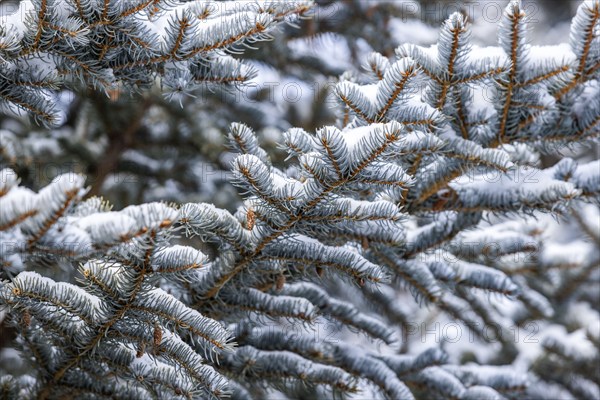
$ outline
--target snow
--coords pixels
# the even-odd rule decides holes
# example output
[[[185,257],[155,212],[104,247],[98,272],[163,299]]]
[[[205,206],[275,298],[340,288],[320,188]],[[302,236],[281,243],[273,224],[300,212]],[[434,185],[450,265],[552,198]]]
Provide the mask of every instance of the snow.
[[[302,190],[303,186],[301,182],[294,179],[290,179],[283,176],[277,173],[270,174],[273,185],[273,190],[281,190],[288,187],[292,189],[292,193],[297,193]]]
[[[579,204],[578,211],[582,217],[585,223],[589,228],[592,232],[596,232],[596,233],[600,232],[600,208],[593,204]]]
[[[600,317],[597,311],[593,309],[589,303],[583,302],[573,303],[569,308],[569,312],[564,314],[567,321],[567,323],[582,327],[587,332],[593,337],[600,340]]]
[[[206,4],[207,9],[215,11],[206,18],[195,22],[189,29],[184,46],[195,45],[201,46],[209,42],[208,33],[221,38],[250,30],[258,20],[266,27],[272,22],[272,16],[266,13],[259,13],[253,2],[232,1],[219,3],[218,9],[215,5]],[[173,32],[177,25],[177,21],[187,12],[197,14],[203,10],[202,6],[196,1],[172,6],[164,12],[150,16],[144,12],[135,14],[136,20],[146,29],[156,36],[159,48],[165,48],[172,38],[168,31]],[[194,30],[192,35],[190,30]]]
[[[85,303],[91,305],[94,313],[100,311],[100,299],[97,297],[90,294],[80,287],[64,282],[56,282],[49,278],[43,276],[36,272],[30,271],[24,271],[19,274],[15,280],[21,282],[31,280],[39,282],[40,286],[50,288],[53,290],[61,290],[61,288],[66,288],[70,291],[81,297]]]
[[[26,359],[21,352],[13,348],[5,347],[0,350],[0,367],[3,371],[3,375],[6,371],[22,370]],[[0,322],[2,322],[4,312],[0,312]],[[29,387],[32,387],[37,382],[33,381]]]
[[[259,111],[265,119],[264,126],[273,126],[288,130],[291,126],[287,125],[283,126],[279,116],[285,114],[292,108],[301,121],[309,121],[312,114],[312,107],[321,89],[326,87],[332,83],[324,79],[313,82],[306,82],[291,76],[281,74],[275,69],[267,64],[250,59],[246,64],[256,71],[256,76],[243,83],[235,95],[239,101],[247,103]],[[266,94],[268,101],[260,101],[256,98],[262,92]]]
[[[101,313],[102,308],[101,307],[101,300],[96,296],[92,295],[86,291],[82,288],[69,283],[61,282],[56,285],[60,285],[69,289],[70,292],[74,292],[77,296],[81,297],[86,305],[90,305],[92,308],[92,315],[96,318],[102,318]]]
[[[142,152],[134,150],[128,150],[123,153],[122,157],[123,161],[133,162],[134,163],[148,169],[151,172],[155,174],[162,170],[168,170],[173,162],[165,161],[164,159],[159,161],[151,158]]]
[[[512,162],[521,165],[536,165],[539,161],[540,155],[531,148],[525,143],[516,143],[512,144],[503,144],[500,148],[504,151],[509,155]]]
[[[71,225],[82,229],[89,234],[94,243],[98,245],[107,244],[112,244],[120,242],[122,238],[127,237],[138,229],[137,225],[135,220],[129,216],[118,212],[102,212],[98,213],[94,213],[78,219]]]
[[[155,229],[165,221],[175,221],[178,216],[178,211],[162,203],[146,203],[141,205],[135,205],[124,208],[121,212],[133,218],[137,223],[150,229]]]
[[[437,59],[438,53],[438,47],[437,43],[427,47],[423,47],[420,49],[425,55],[434,60]]]
[[[413,222],[406,226],[407,230],[407,235],[406,239],[407,243],[417,243],[419,235],[424,234],[430,231],[433,227],[438,226],[445,225],[451,227],[457,218],[457,213],[450,211],[445,211],[434,215],[434,220],[427,224],[421,226],[417,226]]]
[[[600,98],[600,81],[596,80],[591,80],[584,83],[583,86],[584,89],[576,99],[573,110],[580,119],[586,111],[589,111],[589,106],[592,101],[596,99]]]
[[[472,51],[468,54],[467,59],[470,61],[474,61],[479,60],[482,58],[489,58],[494,59],[505,60],[507,57],[504,51],[501,47],[497,46],[488,46],[482,47],[475,45],[472,47]]]
[[[18,10],[16,10],[14,2],[3,2],[0,6],[0,24],[3,27],[7,27],[14,36],[17,41],[22,39],[26,31],[26,21],[29,14],[35,13],[35,9],[32,0],[22,0],[18,5]]]
[[[26,188],[20,187],[14,187],[4,196],[0,197],[0,226],[7,224],[25,214],[35,210],[36,200],[36,194],[32,191]]]
[[[61,149],[60,145],[55,138],[44,136],[39,133],[31,133],[27,138],[22,140],[23,145],[27,148],[31,150],[34,155],[39,156],[46,154],[53,157],[60,155],[63,150]]]
[[[554,180],[551,175],[544,171],[529,167],[524,167],[520,166],[515,169],[511,170],[504,174],[495,173],[491,175],[477,175],[465,174],[451,182],[450,185],[455,189],[459,189],[462,187],[469,187],[489,193],[496,192],[500,193],[512,189],[523,188],[531,192],[536,192],[540,193],[558,185],[562,186],[573,194],[578,193],[573,183]]]
[[[279,240],[285,241],[296,242],[300,242],[310,244],[315,244],[321,246],[322,246],[322,244],[319,240],[305,235],[297,234],[291,234],[284,238]]]
[[[389,30],[391,35],[397,44],[408,43],[422,45],[430,45],[437,42],[438,34],[438,28],[430,26],[416,19],[403,20],[398,18],[392,18],[389,22]]]
[[[501,242],[504,240],[515,240],[516,238],[520,238],[526,241],[530,240],[529,236],[519,232],[515,232],[514,227],[509,224],[497,224],[481,229],[463,232],[460,235],[461,240],[466,243],[471,243],[482,242],[489,243],[487,242],[496,243]]]
[[[567,347],[567,351],[577,358],[582,359],[593,359],[596,352],[594,345],[587,339],[585,330],[579,329],[568,334],[564,326],[557,326],[553,325],[548,327],[543,331],[541,333],[544,338],[550,338],[562,343]]]
[[[595,246],[593,244],[579,241],[562,244],[563,243],[553,243],[550,245],[544,247],[542,252],[540,255],[540,259],[545,265],[554,266],[569,265],[576,266],[585,264],[595,250]]]
[[[135,357],[129,365],[130,368],[135,371],[147,371],[152,369],[156,367],[158,362],[155,358],[149,356],[148,352],[144,352],[144,354],[140,357]]]
[[[406,144],[406,146],[410,148],[414,146],[416,147],[420,143],[424,140],[426,139],[426,135],[422,132],[418,131],[413,131],[407,133],[407,134],[402,137],[402,143]],[[440,143],[441,145],[441,140]]]
[[[539,63],[544,64],[552,61],[556,65],[561,65],[573,63],[576,59],[576,57],[568,43],[561,43],[556,45],[543,46],[535,45],[528,47],[527,60],[528,63]]]
[[[75,240],[84,244],[117,238],[141,226],[177,217],[176,211],[158,206],[144,208],[133,206],[123,213],[95,213],[82,218],[72,217],[61,220],[73,225],[48,230],[50,240]],[[277,85],[269,104],[256,106],[265,113],[263,123],[281,123],[279,116],[284,109],[298,108],[301,120],[310,120],[315,88],[290,76],[285,76],[264,64],[257,63],[260,72],[245,92],[250,98],[263,89],[271,90],[271,84]],[[586,264],[597,252],[594,243],[573,227],[573,220],[559,225],[553,225],[541,234],[532,237],[548,240],[538,254],[544,267],[562,264]],[[600,319],[596,310],[589,303],[581,302],[569,306],[562,316],[570,327],[582,328],[570,334],[563,327],[540,322],[534,337],[537,341],[547,336],[566,342],[575,353],[584,356],[598,353],[583,336],[586,330],[600,336]],[[496,179],[482,175],[461,177],[450,185],[457,188],[472,187],[492,194],[517,188],[541,192],[554,185],[575,192],[574,184],[554,180],[550,174],[537,169],[521,167]],[[288,43],[294,57],[314,57],[331,69],[351,69],[349,43],[343,36],[333,34],[309,40],[293,39]],[[411,337],[410,353],[417,353],[424,347],[438,345],[445,328],[455,327],[456,322],[445,315],[417,308],[406,292],[398,290],[389,297],[397,299],[391,306],[407,308],[406,317],[413,321],[428,321],[425,330],[420,330],[421,337]],[[58,196],[54,191],[83,186],[82,178],[72,185],[64,185],[60,182],[36,196],[32,190],[12,187],[18,182],[13,171],[3,170],[0,174],[0,186],[13,189],[0,200],[2,213],[12,214],[21,209],[33,209],[37,197],[41,207],[50,204],[51,197]],[[531,239],[534,230],[546,228],[547,218],[539,220],[505,221],[494,219],[498,223],[482,230],[462,232],[459,236],[462,240],[485,242]],[[438,31],[418,21],[392,18],[388,28],[397,41],[427,44],[434,42]],[[453,360],[457,361],[466,353],[473,352],[481,362],[497,355],[498,344],[485,345],[471,341],[463,324],[457,324],[463,336],[457,344],[448,345]],[[530,46],[529,62],[571,62],[574,56],[568,45],[564,44],[554,48],[543,46]],[[183,263],[204,261],[205,255],[190,247],[178,245],[154,253],[155,268],[161,255],[164,262]],[[219,195],[230,196],[226,189],[217,191],[213,183],[225,175],[206,164],[198,163],[186,170],[196,175],[203,188],[211,187],[211,202]],[[450,230],[457,214],[443,212],[430,224],[418,227],[415,218],[404,224],[409,233],[408,243],[431,230],[434,223]],[[345,143],[354,148],[381,133],[381,123],[369,126],[349,128],[341,132]],[[55,138],[33,133],[26,141],[36,155],[51,153],[52,157],[61,153]],[[21,35],[25,29],[22,16],[24,11],[33,9],[31,1],[23,1],[16,17],[3,12],[7,3],[0,5],[0,16],[3,26],[12,26],[14,34]],[[592,101],[600,95],[600,84],[596,80],[586,83],[574,111],[580,117]],[[128,151],[123,156],[124,161],[134,161],[154,172],[168,169],[170,165],[165,166],[140,152]],[[576,168],[572,181],[584,183],[598,178],[600,160]],[[516,365],[528,365],[542,353],[539,343],[520,342],[521,354]],[[480,111],[490,118],[495,111],[483,88],[476,87],[472,111]],[[274,171],[269,176],[275,190],[303,189],[302,183]],[[305,243],[310,247],[324,246],[322,242],[307,235],[291,235],[277,240],[283,248]],[[497,318],[504,324],[510,324],[505,318],[516,312],[521,303],[499,297],[494,303],[502,315]],[[348,335],[346,355],[357,360],[366,355],[363,339]],[[150,22],[144,13],[139,19],[165,43],[168,17]],[[475,47],[472,57],[507,58],[499,46]],[[154,188],[154,195],[164,199],[170,193],[181,192],[176,179],[167,179],[163,185]],[[600,230],[598,207],[590,204],[581,214],[594,231]],[[380,85],[373,84],[360,86],[363,95],[375,106]],[[83,296],[95,308],[99,308],[99,299],[90,297],[82,288],[60,284],[78,296]],[[227,19],[220,14],[203,23],[199,23],[199,32],[220,25]],[[156,367],[156,360],[147,354],[132,363],[132,367]],[[221,134],[217,128],[203,128],[203,138],[212,143],[215,135]],[[353,213],[367,203],[347,198],[348,212]],[[536,154],[516,147],[509,151],[524,153],[523,157],[532,163],[537,161]],[[415,95],[406,100],[406,106],[428,107]],[[358,246],[347,245],[334,248],[354,253],[365,254]],[[292,92],[283,91],[286,86],[299,88],[301,95],[297,102],[291,98]],[[52,69],[46,58],[34,62],[44,73]],[[414,132],[402,137],[409,143],[419,142],[421,134]],[[442,324],[434,336],[427,333],[427,327],[438,322]],[[462,264],[473,275],[482,268],[474,264]],[[210,218],[226,217],[226,211],[214,209]],[[422,50],[431,56],[438,53],[434,45]],[[40,275],[29,272],[19,275],[19,280]],[[156,128],[153,134],[169,136],[167,130]],[[227,13],[232,11],[235,1],[224,4]],[[277,138],[273,131],[265,131],[273,143]],[[39,277],[45,285],[58,285],[48,279]],[[165,330],[162,340],[171,340],[171,333]],[[423,257],[436,259],[443,250]],[[431,163],[430,168],[443,168],[444,163]],[[23,239],[21,232],[17,230],[11,238]],[[487,377],[491,373],[487,368],[477,372]],[[165,126],[163,114],[154,121]],[[366,49],[366,41],[361,39],[356,43]],[[453,329],[448,329],[446,339],[452,339]],[[167,297],[166,293],[153,291],[154,295]],[[532,331],[519,330],[521,337]],[[573,240],[573,235],[581,235],[581,240]],[[243,18],[251,17],[254,13],[244,13]],[[228,252],[220,262],[227,263]],[[547,97],[542,99],[547,104],[553,100]],[[354,292],[340,294],[356,297]],[[2,245],[8,236],[0,236]],[[393,291],[397,289],[386,286],[384,290]],[[364,233],[369,233],[366,223]]]
[[[374,135],[374,132],[378,129],[383,129],[384,124],[380,123],[377,123],[366,126],[347,129],[341,132],[345,141],[349,148],[349,149],[355,147],[364,138]]]
[[[381,83],[376,83],[378,84],[369,84],[363,85],[359,87],[360,92],[370,101],[370,103],[374,105],[378,103],[377,98],[377,94],[379,90]]]
[[[598,180],[600,177],[600,159],[585,164],[579,165],[576,170],[574,174],[576,181],[581,182],[585,182],[590,181],[594,179]]]
[[[350,48],[346,38],[341,35],[331,33],[322,35],[309,39],[300,38],[291,40],[287,43],[291,53],[291,57],[295,59],[306,57],[316,58],[321,62],[325,63],[328,68],[333,71],[339,71],[339,73],[352,68],[352,58]]]
[[[175,245],[160,250],[156,252],[153,258],[153,266],[155,271],[165,268],[177,268],[185,266],[189,266],[195,264],[199,267],[206,267],[204,264],[208,261],[208,257],[200,251],[192,247],[179,245]]]
[[[487,281],[487,278],[493,279],[493,283],[502,283],[505,291],[516,292],[518,288],[505,274],[497,269],[478,264],[462,261],[458,261],[455,267],[459,275],[463,278],[471,278],[474,282]]]

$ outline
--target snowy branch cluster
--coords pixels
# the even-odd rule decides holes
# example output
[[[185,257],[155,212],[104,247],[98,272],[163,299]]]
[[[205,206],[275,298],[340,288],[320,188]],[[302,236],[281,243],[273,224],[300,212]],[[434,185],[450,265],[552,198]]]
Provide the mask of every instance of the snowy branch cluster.
[[[4,108],[29,112],[40,122],[51,124],[57,120],[52,93],[59,87],[76,88],[82,84],[108,91],[117,91],[121,85],[138,89],[151,86],[157,76],[161,78],[162,87],[172,96],[191,92],[201,83],[211,82],[226,83],[242,82],[252,76],[252,71],[227,54],[242,45],[267,39],[273,27],[292,16],[307,12],[311,2],[281,1],[235,1],[230,2],[200,1],[191,2],[142,0],[128,1],[64,0],[36,0],[20,2],[19,11],[3,22],[0,32],[0,61],[3,72],[0,83],[0,95]]]
[[[441,28],[437,45],[426,48],[408,44],[399,47],[393,60],[373,52],[363,74],[344,73],[334,91],[341,110],[338,126],[326,126],[313,133],[295,127],[283,133],[279,145],[288,157],[284,167],[277,166],[249,126],[233,123],[227,138],[234,153],[230,179],[244,197],[234,213],[207,203],[168,204],[153,202],[113,211],[98,197],[86,198],[85,177],[65,173],[37,193],[20,185],[14,170],[0,171],[0,232],[2,276],[0,298],[8,322],[18,333],[15,344],[32,367],[25,373],[0,377],[0,389],[7,398],[220,398],[261,399],[276,394],[290,398],[369,397],[395,399],[597,398],[599,394],[600,328],[598,304],[600,249],[600,161],[582,162],[566,157],[544,169],[540,156],[596,141],[600,133],[600,1],[583,1],[573,19],[569,44],[540,47],[527,42],[527,15],[517,0],[509,3],[499,27],[497,48],[471,46],[468,23],[460,13],[452,14]],[[108,88],[116,81],[142,85],[157,76],[168,82],[238,75],[240,64],[220,51],[240,40],[261,38],[266,28],[290,14],[306,12],[307,3],[246,3],[239,15],[226,8],[206,26],[194,19],[206,19],[202,1],[173,6],[155,2],[106,2],[104,8],[76,1],[68,14],[56,13],[44,0],[24,28],[3,34],[2,61],[7,65],[0,96],[42,118],[47,111],[46,84],[57,78],[66,86],[78,80]],[[407,332],[417,320],[451,322],[470,331],[469,349],[455,349],[447,331],[434,347],[424,348]],[[315,339],[312,333],[317,326],[335,327],[342,335],[336,340]],[[154,25],[165,45],[155,49],[140,44]],[[42,276],[52,270],[58,276],[77,264],[76,283]],[[533,346],[515,339],[515,333],[531,334],[530,326],[543,337]],[[43,75],[35,65],[52,66]]]

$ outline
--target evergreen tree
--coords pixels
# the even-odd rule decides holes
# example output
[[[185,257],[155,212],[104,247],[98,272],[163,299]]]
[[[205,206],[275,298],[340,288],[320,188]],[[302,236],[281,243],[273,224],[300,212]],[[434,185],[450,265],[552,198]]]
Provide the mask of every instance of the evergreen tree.
[[[5,348],[21,350],[23,364],[3,365],[2,392],[6,398],[222,398],[264,398],[277,393],[288,398],[370,397],[396,399],[428,398],[599,398],[600,342],[598,296],[600,165],[598,159],[582,162],[560,155],[563,150],[596,142],[600,133],[600,1],[583,1],[573,19],[569,45],[533,46],[527,40],[527,14],[518,1],[509,2],[499,27],[497,48],[473,46],[465,15],[455,12],[443,23],[436,46],[401,45],[393,57],[371,53],[365,74],[345,73],[334,91],[340,105],[338,122],[310,133],[298,127],[284,132],[279,144],[289,158],[282,166],[275,163],[249,126],[232,124],[227,138],[235,154],[228,177],[244,197],[233,213],[205,202],[174,204],[151,202],[114,211],[98,197],[87,198],[84,176],[64,173],[37,193],[20,185],[13,169],[0,172],[1,304],[18,337]],[[147,56],[125,49],[105,67],[92,46],[77,53],[90,71],[76,63],[58,84],[76,88],[75,77],[89,85],[131,63],[146,67],[113,75],[126,88],[141,82],[145,73],[169,88],[169,60],[178,50]],[[108,18],[81,8],[81,20],[45,11],[48,3],[39,3],[34,21],[12,47],[46,46],[40,54],[77,49],[79,23],[94,25],[89,31],[95,45],[106,42],[108,33],[99,28]],[[32,114],[43,122],[49,88],[35,85],[27,63],[5,79],[5,98],[13,108],[26,101]],[[254,27],[236,31],[248,33],[274,16],[305,11],[307,4],[283,2],[268,6],[245,2],[242,10],[221,9],[223,21],[242,21],[249,14]],[[220,54],[175,60],[174,73],[180,83],[184,76],[224,76],[221,62],[235,62]],[[174,22],[188,11],[175,11],[165,41],[194,54],[195,43],[176,45],[188,25]],[[442,324],[435,346],[424,349],[417,331],[437,322]],[[133,12],[167,15],[172,7],[198,11],[199,2],[153,10],[155,3],[141,4]],[[238,36],[232,29],[206,27],[211,42],[231,46],[220,34]],[[542,154],[559,155],[560,161],[549,167],[539,161]],[[106,15],[122,17],[120,4],[107,3]],[[20,49],[13,48],[4,62],[20,64]],[[64,26],[73,23],[65,35],[50,35],[46,30]],[[59,54],[49,70],[59,75],[64,62]],[[459,329],[461,344],[450,335],[449,325]],[[28,90],[17,91],[21,78]],[[25,100],[13,101],[16,91]]]

